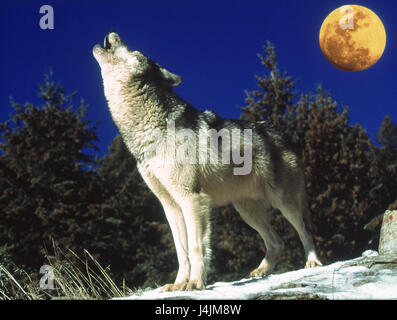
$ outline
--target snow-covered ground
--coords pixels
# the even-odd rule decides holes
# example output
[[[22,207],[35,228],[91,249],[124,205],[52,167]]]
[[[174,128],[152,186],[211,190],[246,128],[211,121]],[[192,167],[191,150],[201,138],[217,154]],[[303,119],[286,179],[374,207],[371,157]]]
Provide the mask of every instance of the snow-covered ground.
[[[371,257],[375,257],[379,254],[374,251],[366,251],[358,258],[312,269],[304,269],[280,274],[270,275],[261,279],[245,279],[233,282],[219,282],[207,286],[206,290],[185,292],[162,292],[158,289],[147,291],[141,294],[127,297],[121,299],[139,300],[188,299],[200,300],[247,299],[278,299],[282,298],[309,299],[397,299],[397,268],[389,269],[369,268],[365,266],[359,266],[360,262]]]

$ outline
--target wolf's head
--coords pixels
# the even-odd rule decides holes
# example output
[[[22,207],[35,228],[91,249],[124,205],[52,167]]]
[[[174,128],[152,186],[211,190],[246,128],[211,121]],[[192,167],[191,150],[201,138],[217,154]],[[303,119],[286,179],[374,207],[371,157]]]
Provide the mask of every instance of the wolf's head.
[[[111,82],[117,80],[124,83],[131,82],[141,82],[169,88],[178,86],[182,81],[181,77],[168,71],[138,51],[131,51],[121,39],[118,34],[114,32],[111,32],[105,37],[103,45],[98,44],[93,47],[93,54],[95,58],[100,65],[104,82]]]

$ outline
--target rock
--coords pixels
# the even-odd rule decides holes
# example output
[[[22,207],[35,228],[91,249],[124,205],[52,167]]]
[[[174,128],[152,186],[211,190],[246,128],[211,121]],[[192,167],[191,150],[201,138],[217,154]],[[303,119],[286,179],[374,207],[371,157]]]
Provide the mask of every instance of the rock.
[[[196,291],[160,292],[160,288],[145,291],[126,297],[116,299],[119,300],[270,300],[298,300],[351,299],[397,299],[397,268],[393,267],[397,262],[397,257],[387,256],[380,256],[376,251],[366,250],[362,256],[351,260],[337,262],[321,267],[291,271],[280,274],[272,274],[263,278],[245,279],[232,282],[218,282],[207,286],[206,290]]]
[[[361,266],[365,267],[369,269],[393,269],[397,270],[397,254],[391,254],[387,255],[367,256],[360,260],[346,263],[346,264],[341,267],[344,268],[354,266]]]
[[[392,211],[388,210],[384,213],[379,242],[379,247],[378,251],[380,255],[397,255],[397,210]]]
[[[290,293],[286,293],[282,294],[271,294],[261,295],[253,299],[254,300],[328,300],[327,297],[321,295],[308,293],[294,293],[288,294]]]

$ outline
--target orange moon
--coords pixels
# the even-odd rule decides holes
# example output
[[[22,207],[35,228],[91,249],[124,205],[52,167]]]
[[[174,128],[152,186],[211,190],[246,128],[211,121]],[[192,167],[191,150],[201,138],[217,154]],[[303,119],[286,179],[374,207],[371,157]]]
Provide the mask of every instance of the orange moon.
[[[384,51],[386,43],[386,33],[382,22],[378,16],[372,11],[365,7],[357,5],[346,5],[332,11],[326,18],[322,24],[319,36],[319,41],[321,49],[324,55],[329,62],[336,67],[342,70],[352,72],[365,70],[375,64],[380,58]]]

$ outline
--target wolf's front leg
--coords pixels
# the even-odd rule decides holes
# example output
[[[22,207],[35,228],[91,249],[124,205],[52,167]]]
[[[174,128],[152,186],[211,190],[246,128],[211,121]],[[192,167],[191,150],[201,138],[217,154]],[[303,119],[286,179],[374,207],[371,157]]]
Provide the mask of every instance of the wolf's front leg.
[[[152,191],[160,201],[162,205],[172,233],[176,250],[179,266],[179,268],[175,282],[172,284],[167,284],[162,287],[161,291],[177,291],[186,289],[190,276],[190,264],[188,254],[188,249],[187,232],[183,215],[180,207],[159,180],[150,172],[142,167],[138,167],[144,180]]]
[[[210,257],[210,221],[209,217],[210,211],[209,198],[207,195],[200,193],[195,193],[191,194],[185,194],[176,200],[181,208],[185,222],[188,239],[188,250],[190,265],[190,277],[185,290],[199,290],[205,288],[206,276],[208,266]]]
[[[177,276],[173,284],[167,284],[162,287],[161,291],[175,291],[186,290],[186,289],[190,275],[190,264],[188,255],[187,240],[187,234],[182,212],[178,205],[172,201],[167,201],[163,198],[161,202],[171,229],[177,254],[178,261],[179,267],[178,271]]]

